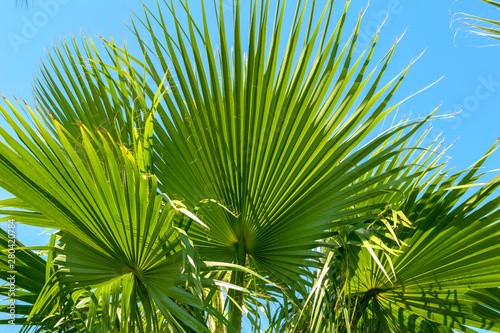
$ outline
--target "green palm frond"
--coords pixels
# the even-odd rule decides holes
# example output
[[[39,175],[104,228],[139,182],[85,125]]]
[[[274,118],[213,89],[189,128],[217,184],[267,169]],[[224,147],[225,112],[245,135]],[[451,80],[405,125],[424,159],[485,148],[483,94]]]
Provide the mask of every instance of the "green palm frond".
[[[392,258],[397,280],[390,286],[366,250],[362,250],[356,263],[356,270],[350,282],[350,289],[361,297],[360,306],[364,311],[363,325],[371,325],[375,322],[379,329],[401,332],[424,331],[438,331],[445,328],[447,333],[452,328],[465,332],[474,332],[465,326],[478,327],[493,330],[499,329],[497,284],[500,261],[498,237],[500,214],[500,197],[493,195],[500,185],[499,176],[484,185],[470,197],[465,196],[466,192],[482,175],[475,175],[490,152],[467,171],[455,174],[446,179],[441,175],[431,181],[416,188],[404,204],[403,211],[414,224],[416,229],[402,229],[398,237],[408,245],[402,246],[403,254]]]
[[[394,176],[404,181],[383,196],[374,197],[358,206],[353,206],[352,211],[358,213],[355,219],[351,216],[340,216],[333,224],[334,235],[328,239],[321,251],[327,256],[323,261],[323,267],[316,271],[306,298],[301,299],[299,306],[290,306],[284,303],[277,312],[279,318],[273,321],[277,325],[267,332],[301,332],[310,330],[320,332],[326,331],[341,332],[356,328],[351,326],[352,317],[359,312],[355,305],[357,295],[350,287],[350,282],[354,273],[358,268],[359,254],[362,250],[374,263],[379,262],[382,280],[389,285],[397,283],[398,277],[393,268],[393,260],[404,252],[403,247],[409,245],[399,236],[403,230],[416,228],[403,211],[402,207],[416,187],[439,176],[446,164],[442,162],[442,157],[448,148],[442,149],[442,144],[435,139],[427,148],[417,149],[405,149],[417,144],[421,144],[430,131],[426,130],[413,144],[409,138],[401,142],[398,137],[386,142],[381,149],[398,141],[400,142],[399,153],[386,163],[365,178],[368,178],[386,170],[398,169],[400,165],[409,165],[413,166]],[[366,205],[379,212],[377,215],[367,214]],[[375,187],[393,183],[390,179],[385,179],[379,184],[374,184]]]
[[[387,105],[408,70],[384,85],[380,83],[394,49],[389,51],[378,67],[368,72],[377,37],[373,39],[363,58],[353,60],[356,32],[346,45],[340,45],[346,12],[331,35],[321,27],[328,25],[333,6],[328,4],[316,25],[312,20],[305,27],[309,33],[302,48],[298,47],[299,33],[307,8],[299,2],[290,39],[282,59],[277,58],[284,12],[284,4],[278,4],[268,54],[266,45],[269,5],[265,2],[259,11],[256,3],[252,4],[248,58],[243,59],[238,13],[235,18],[235,56],[230,60],[223,15],[218,15],[220,59],[214,58],[211,37],[208,32],[208,19],[203,16],[203,26],[199,27],[190,15],[188,4],[182,3],[188,19],[189,31],[182,30],[175,7],[169,6],[176,28],[176,35],[168,31],[164,17],[146,10],[146,18],[141,21],[151,35],[151,42],[147,45],[139,39],[146,56],[148,72],[158,85],[165,72],[172,94],[166,94],[157,108],[162,124],[155,129],[156,173],[165,191],[184,200],[191,208],[205,198],[217,199],[235,214],[214,207],[200,211],[210,228],[208,242],[206,232],[194,226],[190,233],[201,254],[213,260],[236,262],[240,246],[253,265],[273,275],[304,274],[301,269],[315,254],[316,241],[327,236],[326,230],[333,215],[351,207],[348,200],[363,191],[367,185],[394,175],[394,169],[370,178],[355,188],[347,188],[357,179],[386,162],[394,153],[396,143],[383,149],[372,159],[367,159],[383,142],[415,124],[395,127],[358,149],[358,145],[371,134],[371,130],[395,107]],[[374,186],[364,196],[377,196],[385,192]],[[308,41],[321,40],[317,55],[313,56],[314,43]],[[195,70],[189,60],[188,46],[195,58]],[[292,67],[295,53],[300,53],[297,68]],[[163,60],[167,55],[172,62],[170,66]],[[207,57],[207,65],[201,59],[202,55]],[[294,244],[296,249],[289,249],[289,244]],[[168,177],[173,172],[179,177]],[[158,65],[153,58],[161,60]]]
[[[91,288],[96,301],[103,302],[120,296],[121,317],[120,324],[122,331],[143,325],[140,311],[150,312],[145,318],[152,318],[150,311],[156,306],[165,317],[177,318],[193,329],[203,331],[208,330],[178,306],[172,298],[183,296],[182,301],[188,305],[201,307],[200,300],[178,287],[182,280],[183,255],[186,244],[173,225],[177,210],[166,201],[158,190],[156,177],[141,170],[149,170],[144,147],[149,147],[145,138],[133,152],[114,142],[110,133],[100,133],[96,137],[83,125],[79,125],[83,151],[79,155],[68,139],[69,133],[59,124],[53,121],[53,128],[57,130],[58,137],[54,139],[32,113],[32,119],[39,125],[35,129],[28,126],[15,107],[10,105],[21,126],[17,125],[3,108],[3,113],[17,135],[16,139],[3,129],[1,134],[5,142],[0,144],[2,158],[0,165],[2,186],[18,198],[13,203],[21,201],[31,203],[31,207],[53,223],[52,227],[60,230],[61,238],[56,249],[58,255],[55,262],[59,267],[56,273],[59,277],[52,279],[53,284],[46,286],[48,292],[42,293],[32,309],[31,316],[35,316],[65,288],[77,284],[79,288]],[[85,331],[93,332],[97,306],[93,300],[90,305]],[[107,303],[115,313],[118,303]],[[115,323],[106,320],[110,330]],[[138,310],[138,301],[142,304],[144,310]],[[84,155],[86,164],[79,158]],[[147,321],[147,328],[153,323]],[[25,146],[20,145],[17,140],[21,141]]]
[[[218,0],[212,8],[203,1],[162,1],[134,17],[129,25],[141,54],[132,56],[130,46],[101,38],[102,46],[84,36],[81,46],[74,37],[53,48],[35,83],[36,106],[33,111],[21,102],[0,108],[11,130],[0,128],[0,186],[15,197],[0,201],[0,213],[21,223],[58,230],[47,249],[47,261],[23,248],[21,261],[22,277],[31,261],[39,279],[34,286],[25,286],[30,306],[25,308],[25,329],[93,332],[201,332],[242,331],[242,313],[251,322],[253,331],[279,332],[395,332],[469,330],[465,325],[498,329],[498,239],[499,199],[492,194],[500,184],[498,177],[467,198],[467,190],[479,181],[476,173],[484,158],[469,170],[449,176],[442,158],[445,151],[437,140],[422,147],[427,131],[422,128],[430,121],[447,117],[431,115],[422,119],[403,119],[385,127],[385,120],[408,99],[393,101],[413,62],[394,76],[387,75],[398,41],[378,59],[378,31],[358,57],[361,13],[352,32],[347,26],[349,1],[337,12],[333,1],[327,2],[317,16],[319,1],[296,1],[294,15],[286,1],[260,1],[249,1],[248,40],[243,35],[242,1],[235,0],[231,18]],[[189,8],[203,7],[199,17]],[[286,26],[287,16],[292,17],[290,31]]]
[[[5,281],[0,290],[0,294],[6,298],[12,298],[15,293],[15,299],[26,304],[16,304],[15,309],[16,313],[22,315],[28,315],[30,311],[30,305],[35,302],[44,285],[45,280],[46,262],[38,255],[28,250],[17,250],[25,246],[13,237],[14,234],[0,229],[0,246],[2,257],[0,260],[0,278]],[[0,311],[7,314],[10,314],[9,304],[0,306]],[[1,320],[1,324],[7,324],[10,318]],[[14,275],[14,280],[9,279]],[[11,289],[11,281],[13,285]]]

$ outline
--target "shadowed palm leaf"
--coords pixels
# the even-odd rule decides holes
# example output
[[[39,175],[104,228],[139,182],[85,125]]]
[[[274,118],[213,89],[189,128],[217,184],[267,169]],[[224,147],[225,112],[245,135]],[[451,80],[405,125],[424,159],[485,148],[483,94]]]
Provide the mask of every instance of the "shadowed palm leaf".
[[[498,239],[500,212],[500,197],[484,202],[500,185],[498,176],[482,187],[469,198],[463,198],[471,183],[480,178],[476,174],[486,156],[465,173],[457,173],[446,179],[441,175],[429,182],[415,189],[403,206],[403,210],[411,221],[414,221],[415,229],[405,229],[399,234],[399,238],[408,245],[402,247],[403,253],[398,257],[392,259],[397,280],[393,285],[389,285],[369,254],[364,250],[360,252],[356,271],[351,281],[351,290],[356,293],[364,293],[363,303],[359,305],[366,310],[365,322],[377,321],[381,330],[412,331],[442,331],[453,332],[448,327],[467,332],[471,330],[464,325],[494,330],[500,329],[500,321],[498,316],[500,296],[498,292],[498,276],[500,261],[500,255]]]
[[[475,16],[475,15],[466,14],[464,20],[465,23],[471,27],[474,28],[473,32],[479,35],[496,39],[500,39],[500,21],[498,20]],[[500,2],[496,1],[488,0],[480,0],[486,3],[492,5],[495,9],[500,9]]]

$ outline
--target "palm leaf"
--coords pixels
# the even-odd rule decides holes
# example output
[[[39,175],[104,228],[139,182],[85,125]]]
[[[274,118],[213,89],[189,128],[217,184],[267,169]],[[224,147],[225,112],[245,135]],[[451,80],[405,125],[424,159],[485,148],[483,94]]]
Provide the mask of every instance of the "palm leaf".
[[[297,47],[300,27],[305,16],[305,5],[298,3],[290,41],[281,60],[277,55],[281,33],[281,22],[286,12],[283,3],[277,6],[269,52],[265,44],[269,5],[266,1],[258,11],[257,3],[252,4],[248,59],[243,59],[238,44],[231,64],[227,47],[224,16],[217,15],[221,58],[217,59],[212,55],[213,45],[208,30],[208,20],[205,15],[200,28],[191,16],[187,2],[181,5],[188,18],[189,31],[184,30],[179,21],[176,7],[168,5],[176,30],[174,34],[168,31],[163,15],[146,10],[144,19],[137,18],[151,34],[151,44],[139,40],[145,55],[147,72],[158,85],[165,74],[172,94],[166,94],[158,106],[161,127],[155,128],[156,173],[163,189],[172,196],[184,200],[190,208],[207,198],[216,199],[235,214],[214,207],[199,210],[210,229],[209,233],[195,225],[189,233],[202,255],[213,260],[238,263],[237,254],[241,246],[253,266],[284,279],[291,272],[296,277],[304,273],[300,266],[309,266],[317,240],[328,236],[325,232],[333,214],[350,208],[349,199],[365,190],[363,186],[393,176],[392,170],[379,175],[356,188],[347,189],[356,179],[386,162],[394,153],[395,145],[389,146],[372,159],[367,158],[385,141],[415,124],[393,128],[357,150],[357,146],[370,136],[371,131],[396,105],[389,107],[388,103],[406,74],[407,69],[384,85],[379,84],[394,50],[389,51],[378,67],[367,73],[377,38],[373,40],[363,58],[353,59],[357,30],[341,51],[340,45],[345,18],[345,11],[332,35],[322,26],[329,23],[332,5],[328,5],[317,23],[309,22],[306,27],[309,33],[302,48]],[[239,15],[235,15],[235,41],[241,40]],[[312,57],[314,42],[321,34],[322,42],[316,56]],[[383,189],[373,187],[364,197],[382,195]],[[295,53],[299,53],[298,65],[292,74]],[[195,71],[189,59],[191,55],[195,57]],[[167,55],[172,63],[171,67],[163,60]],[[206,65],[201,59],[200,53],[207,56]],[[155,90],[145,88],[150,97]],[[417,127],[404,135],[411,135]],[[131,28],[139,34],[134,24]],[[178,84],[172,84],[174,76]],[[173,173],[179,177],[168,177]]]
[[[389,285],[365,249],[360,253],[356,271],[350,283],[353,292],[363,295],[360,306],[367,309],[363,318],[364,324],[376,322],[379,329],[405,332],[422,331],[439,331],[447,327],[447,333],[451,328],[466,332],[473,332],[467,326],[494,330],[498,329],[498,280],[497,274],[500,257],[498,255],[498,227],[500,197],[495,197],[494,193],[500,184],[498,176],[481,188],[469,198],[464,197],[467,191],[479,177],[475,174],[491,151],[466,173],[457,173],[444,180],[441,176],[433,181],[416,188],[404,205],[403,211],[415,225],[416,229],[403,229],[398,237],[408,245],[402,247],[404,253],[392,259],[397,279],[393,285]]]

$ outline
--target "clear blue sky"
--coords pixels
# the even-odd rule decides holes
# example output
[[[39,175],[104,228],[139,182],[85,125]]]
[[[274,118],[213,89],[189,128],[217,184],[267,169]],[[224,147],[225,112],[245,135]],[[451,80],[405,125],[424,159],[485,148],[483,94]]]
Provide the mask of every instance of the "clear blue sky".
[[[463,111],[453,119],[434,123],[431,137],[441,133],[447,144],[459,139],[447,155],[453,158],[448,162],[457,169],[465,169],[479,158],[500,136],[500,46],[487,46],[495,42],[474,36],[469,36],[459,22],[452,23],[452,16],[459,12],[466,12],[500,19],[500,12],[476,0],[412,0],[380,0],[371,2],[361,27],[360,38],[366,40],[389,15],[381,34],[379,49],[381,54],[390,48],[396,38],[406,31],[392,62],[390,71],[395,74],[425,50],[423,57],[416,63],[398,94],[398,98],[404,98],[442,77],[439,83],[401,106],[399,114],[425,115],[441,104],[440,114]],[[73,34],[79,39],[83,31],[94,36],[99,34],[109,38],[111,31],[116,38],[123,36],[127,39],[133,38],[123,23],[129,21],[130,10],[140,12],[142,8],[141,1],[93,0],[82,1],[72,0],[33,0],[29,8],[16,7],[13,0],[3,0],[0,5],[0,92],[8,96],[12,94],[32,102],[32,78],[45,56],[45,50],[63,37]],[[18,231],[21,241],[31,245],[47,243],[48,238],[37,230],[19,226]],[[368,0],[352,0],[351,5],[350,26],[352,26],[361,8],[366,8]],[[500,169],[500,151],[491,157],[485,165],[485,170]],[[9,194],[0,189],[0,198],[8,198]],[[229,8],[230,0],[224,0],[225,8]],[[18,332],[14,330],[2,328],[2,332]],[[155,1],[145,0],[146,4],[154,5]],[[198,6],[193,6],[192,10],[199,10]]]

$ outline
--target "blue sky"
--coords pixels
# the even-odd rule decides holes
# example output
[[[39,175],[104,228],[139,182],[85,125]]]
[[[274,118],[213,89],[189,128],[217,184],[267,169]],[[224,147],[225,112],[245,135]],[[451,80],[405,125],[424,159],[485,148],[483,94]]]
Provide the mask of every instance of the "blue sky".
[[[411,60],[416,58],[425,50],[424,54],[414,66],[396,97],[401,99],[442,78],[439,83],[405,103],[399,110],[399,114],[426,115],[441,104],[439,114],[463,111],[452,119],[435,122],[430,135],[432,138],[442,133],[442,138],[449,144],[459,139],[447,154],[451,159],[450,166],[460,169],[467,168],[485,153],[500,135],[500,47],[492,41],[470,35],[461,23],[454,20],[460,11],[499,19],[499,12],[477,0],[420,0],[386,0],[372,1],[366,10],[367,0],[352,0],[350,9],[349,25],[353,26],[361,9],[366,9],[365,17],[361,27],[360,39],[366,41],[387,17],[380,39],[378,51],[382,54],[390,48],[398,36],[406,32],[396,52],[389,72],[395,74],[404,68]],[[129,21],[130,9],[139,13],[142,9],[141,1],[93,0],[82,1],[72,0],[34,0],[28,8],[16,7],[13,0],[4,0],[0,5],[0,92],[10,97],[11,93],[32,103],[32,79],[46,55],[45,50],[56,42],[74,34],[76,39],[80,39],[82,32],[108,37],[113,33],[113,37],[128,40],[133,38],[123,23]],[[18,232],[20,239],[30,245],[47,243],[48,238],[39,231],[19,225]],[[486,163],[484,170],[500,169],[500,152],[496,152]],[[0,190],[0,198],[6,198],[10,195]],[[227,11],[231,0],[223,0]],[[155,1],[146,0],[145,3],[154,5]],[[5,331],[2,327],[2,332],[17,332],[17,329]],[[193,6],[192,11],[200,10],[199,6]]]

